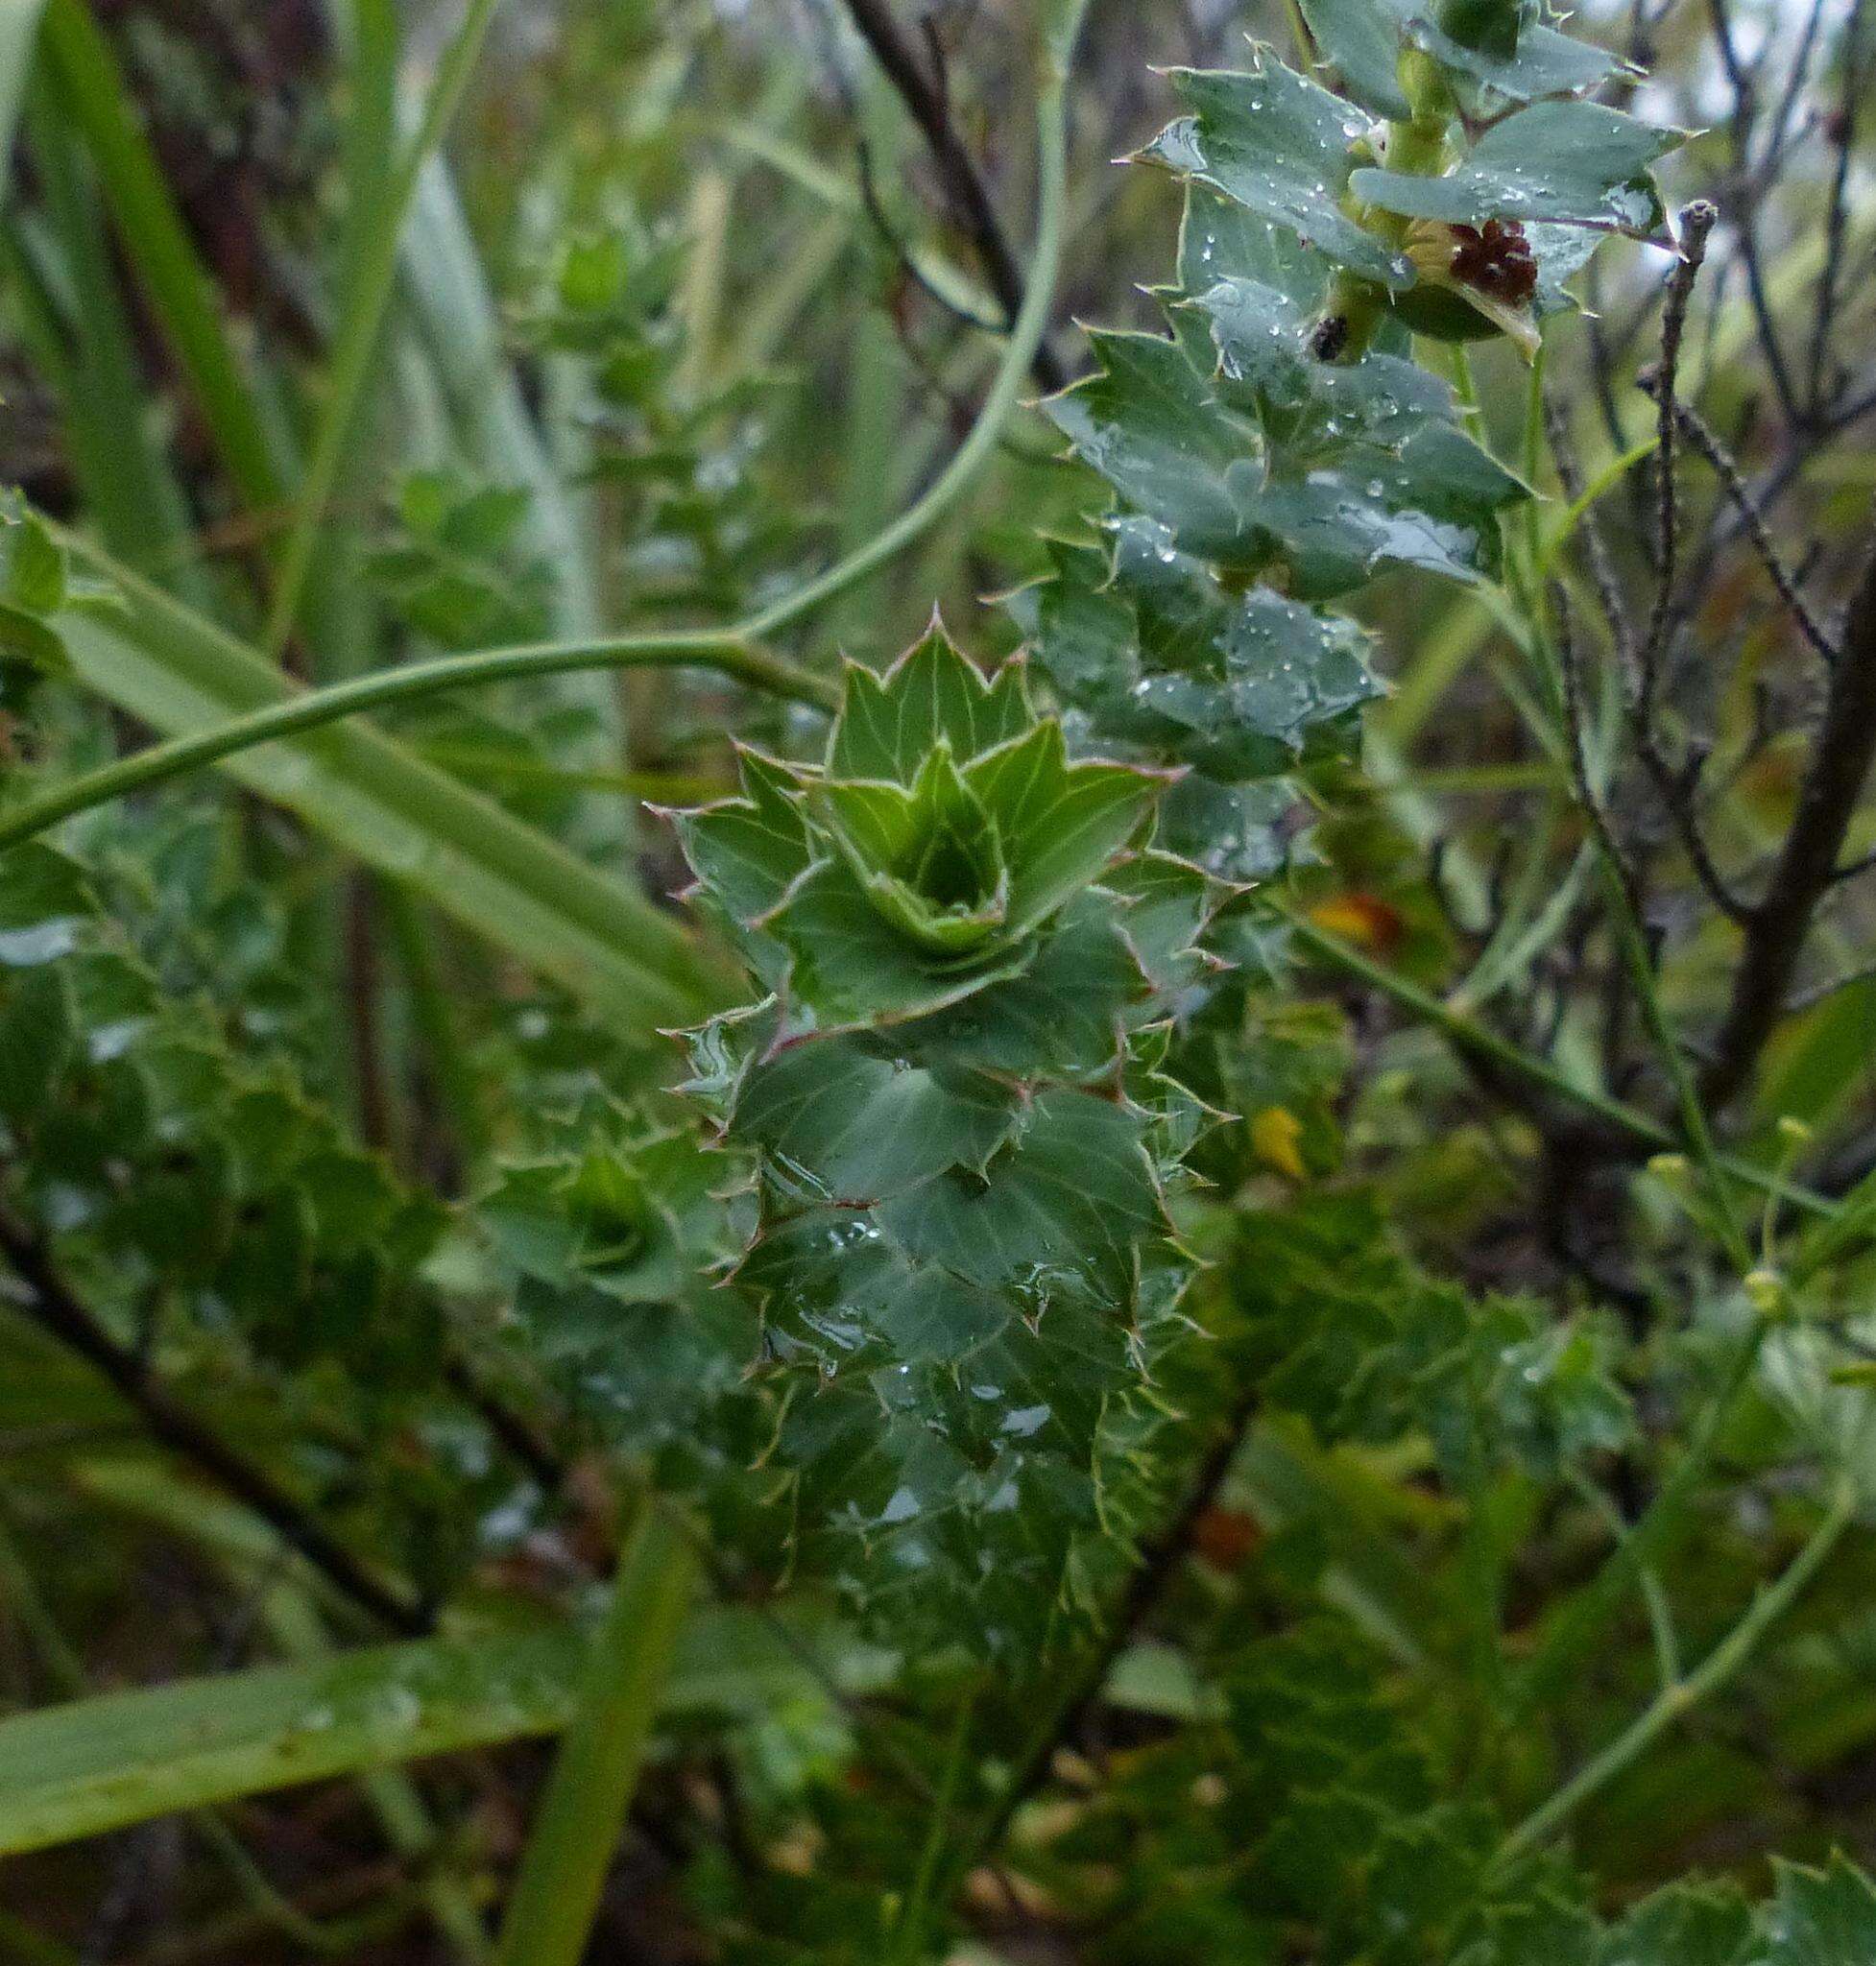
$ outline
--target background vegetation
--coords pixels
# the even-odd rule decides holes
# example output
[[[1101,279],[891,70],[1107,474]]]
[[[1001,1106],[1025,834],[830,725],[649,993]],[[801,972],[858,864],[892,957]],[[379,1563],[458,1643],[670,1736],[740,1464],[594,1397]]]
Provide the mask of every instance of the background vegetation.
[[[878,670],[942,616],[985,669],[1047,630],[1037,594],[1112,495],[1043,398],[1098,366],[1083,322],[1160,331],[1183,190],[1168,172],[1113,168],[1181,108],[1165,65],[1239,66],[1248,32],[1305,67],[1336,11],[1094,0],[1064,76],[1066,8],[1008,0],[397,8],[388,0],[17,0],[0,7],[0,119],[11,131],[0,269],[0,468],[13,485],[0,615],[0,1955],[34,1961],[576,1959],[647,1960],[1465,1961],[1467,1966],[1853,1966],[1876,1956],[1876,1558],[1871,1558],[1876,821],[1863,796],[1876,733],[1874,23],[1863,0],[1599,6],[1571,30],[1647,67],[1598,84],[1600,99],[1691,134],[1659,167],[1678,243],[1610,242],[1528,365],[1508,343],[1415,345],[1471,435],[1541,495],[1479,529],[1495,578],[1459,586],[1394,563],[1349,595],[1387,691],[1319,689],[1212,830],[1234,984],[1182,1028],[1181,1072],[1219,1121],[1127,1081],[1204,1180],[1172,1199],[1201,1270],[1139,1410],[1101,1381],[1097,1531],[1040,1588],[987,1489],[959,1519],[992,1583],[902,1604],[870,1569],[900,1491],[842,1431],[835,1340],[794,1333],[780,1414],[749,1394],[758,1340],[719,1278],[743,1237],[667,1033],[754,995],[660,810],[732,795],[738,740],[792,759],[817,755],[842,653]],[[629,629],[644,662],[539,662],[97,803],[67,795],[115,760],[292,697],[493,647],[584,646]],[[1052,660],[1038,683],[1106,734]]]

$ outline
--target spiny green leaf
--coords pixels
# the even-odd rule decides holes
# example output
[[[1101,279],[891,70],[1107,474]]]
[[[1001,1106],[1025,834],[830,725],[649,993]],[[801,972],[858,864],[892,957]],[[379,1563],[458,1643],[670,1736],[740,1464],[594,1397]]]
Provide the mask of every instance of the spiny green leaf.
[[[739,753],[742,796],[703,808],[673,814],[685,853],[701,882],[735,922],[746,926],[775,907],[813,856],[807,829],[797,801],[799,782],[787,768],[746,749]]]
[[[1138,1244],[1169,1229],[1137,1115],[1090,1093],[1063,1089],[1038,1098],[1023,1129],[981,1177],[970,1169],[933,1180],[888,1200],[877,1214],[882,1232],[916,1259],[936,1262],[988,1289],[1037,1293],[1037,1315],[1055,1279],[1078,1276],[1114,1302],[1122,1301],[1131,1287]]]
[[[806,1018],[822,1029],[838,1030],[922,1017],[973,995],[991,983],[1020,971],[1034,950],[1024,940],[978,939],[963,960],[950,960],[906,931],[898,909],[884,907],[843,859],[823,861],[803,876],[760,925],[785,947],[790,960],[783,990],[792,1018]]]
[[[984,1164],[1023,1124],[1022,1103],[1004,1081],[941,1062],[926,1067],[857,1039],[822,1043],[796,1043],[752,1068],[742,1085],[732,1123],[749,1139],[759,1144],[808,1189],[830,1201],[878,1200],[958,1166],[980,1174]]]
[[[982,992],[894,1034],[907,1056],[1019,1077],[1059,1075],[1080,1083],[1112,1078],[1131,1025],[1148,1011],[1149,980],[1122,927],[1123,904],[1114,888],[1091,889],[1068,903],[1019,971],[993,983]]]
[[[1370,131],[1366,119],[1347,103],[1298,75],[1259,47],[1250,72],[1174,70],[1173,84],[1191,111],[1141,152],[1142,158],[1210,184],[1263,219],[1284,228],[1340,266],[1388,287],[1410,285],[1414,275],[1403,256],[1346,216],[1338,204],[1350,175],[1349,146]]]
[[[1635,1907],[1604,1940],[1597,1966],[1744,1966],[1753,1956],[1753,1915],[1743,1895],[1734,1887],[1690,1883],[1665,1889]]]
[[[1412,111],[1398,80],[1399,56],[1406,45],[1425,46],[1443,65],[1508,99],[1527,100],[1591,87],[1622,65],[1618,58],[1593,44],[1561,34],[1542,23],[1535,6],[1521,6],[1518,0],[1494,0],[1488,9],[1428,5],[1425,0],[1304,0],[1303,12],[1327,60],[1335,65],[1350,95],[1378,115],[1405,120]]]
[[[1022,732],[1032,721],[1019,667],[1006,667],[989,681],[953,645],[936,619],[926,635],[879,678],[857,664],[850,664],[845,674],[842,708],[830,738],[826,766],[830,779],[886,779],[908,784],[928,754],[943,739],[958,760],[969,760]]]
[[[1411,218],[1478,225],[1490,218],[1558,223],[1646,234],[1658,231],[1665,220],[1662,203],[1649,172],[1653,164],[1682,140],[1680,132],[1646,124],[1605,106],[1576,101],[1536,103],[1493,126],[1449,173],[1441,177],[1418,177],[1372,167],[1355,170],[1349,184],[1356,196],[1383,209]]]
[[[1190,301],[1210,323],[1228,402],[1240,391],[1266,429],[1280,419],[1285,444],[1320,444],[1325,436],[1358,438],[1383,444],[1398,443],[1425,420],[1451,420],[1452,397],[1448,385],[1407,359],[1383,353],[1366,353],[1353,363],[1329,364],[1315,356],[1309,346],[1314,309],[1284,290],[1246,276],[1221,278],[1195,293]]]
[[[1355,623],[1317,612],[1262,588],[1232,596],[1197,557],[1177,551],[1165,530],[1148,518],[1131,517],[1117,522],[1112,562],[1090,549],[1059,544],[1051,548],[1057,575],[1010,598],[1011,611],[1032,639],[1037,659],[1064,698],[1113,737],[1145,745],[1226,779],[1244,780],[1291,769],[1302,757],[1341,750],[1352,734],[1349,713],[1380,692],[1364,659],[1368,638]]]
[[[1266,314],[1257,331],[1234,332],[1234,300],[1244,301],[1248,289],[1231,286],[1219,299],[1230,359],[1245,367],[1250,400],[1238,412],[1221,392],[1234,384],[1228,367],[1218,384],[1199,376],[1179,341],[1146,335],[1093,336],[1103,372],[1051,402],[1051,412],[1087,461],[1114,483],[1127,501],[1166,527],[1175,552],[1254,566],[1281,555],[1301,599],[1328,598],[1356,587],[1389,561],[1468,581],[1495,576],[1499,561],[1498,513],[1527,495],[1521,484],[1445,419],[1439,385],[1408,380],[1391,356],[1376,356],[1346,374],[1319,361],[1286,361],[1296,321]],[[1247,345],[1269,344],[1254,368]],[[1268,397],[1279,388],[1289,398],[1277,410]]]
[[[1164,787],[1164,779],[1134,767],[1092,761],[1069,762],[1060,725],[1049,720],[972,764],[968,779],[1003,844],[1010,869],[1009,929],[1018,934],[1052,916],[1070,896],[1094,879],[1145,819]]]
[[[1752,1966],[1849,1966],[1876,1955],[1876,1885],[1839,1854],[1825,1870],[1786,1863],[1776,1865],[1776,1894],[1766,1919],[1765,1936]]]
[[[1100,370],[1046,404],[1049,414],[1087,464],[1109,479],[1132,505],[1153,515],[1188,550],[1214,558],[1242,556],[1249,544],[1245,500],[1255,487],[1263,445],[1254,425],[1230,414],[1177,343],[1159,335],[1098,331],[1090,337]]]
[[[942,956],[963,956],[1008,923],[1011,910],[1010,877],[998,826],[955,764],[949,743],[943,740],[926,755],[910,789],[884,782],[829,783],[822,794],[834,838],[878,910],[914,942]]]
[[[1414,567],[1468,583],[1496,578],[1502,559],[1498,515],[1529,495],[1519,481],[1455,428],[1431,421],[1418,427],[1396,448],[1330,440],[1313,455],[1306,449],[1260,494],[1255,507],[1258,521],[1278,539],[1294,574],[1296,593],[1310,599],[1330,598],[1359,585],[1387,563]]]

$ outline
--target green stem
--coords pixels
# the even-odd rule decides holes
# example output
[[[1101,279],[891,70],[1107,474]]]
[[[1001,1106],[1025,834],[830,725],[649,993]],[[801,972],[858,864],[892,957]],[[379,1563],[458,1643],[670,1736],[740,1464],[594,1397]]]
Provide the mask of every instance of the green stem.
[[[1776,1581],[1763,1589],[1736,1626],[1693,1672],[1663,1690],[1629,1728],[1510,1833],[1498,1854],[1501,1861],[1545,1839],[1581,1805],[1627,1769],[1671,1724],[1725,1685],[1745,1664],[1769,1627],[1788,1610],[1823,1563],[1852,1517],[1856,1494],[1847,1482],[1840,1484],[1829,1510],[1802,1549]]]
[[[956,1714],[941,1784],[932,1799],[929,1822],[913,1885],[902,1904],[892,1937],[891,1958],[902,1966],[910,1966],[925,1954],[926,1930],[933,1890],[951,1826],[951,1815],[968,1749],[974,1700],[967,1692]]]
[[[1454,1011],[1433,995],[1372,960],[1287,903],[1274,900],[1270,903],[1291,928],[1299,943],[1323,961],[1383,994],[1419,1020],[1440,1031],[1455,1047],[1514,1072],[1639,1139],[1664,1150],[1680,1146],[1679,1136],[1651,1116],[1594,1088],[1582,1086],[1547,1062],[1527,1052],[1468,1016]],[[1836,1217],[1840,1205],[1776,1173],[1729,1154],[1720,1153],[1717,1162],[1733,1178],[1807,1213],[1828,1221]]]
[[[1743,1274],[1752,1267],[1753,1259],[1695,1080],[1660,995],[1652,958],[1620,853],[1595,791],[1579,803],[1599,859],[1614,938],[1652,1043],[1674,1097],[1686,1144],[1699,1166],[1712,1200],[1716,1226],[1729,1259]],[[1522,553],[1510,556],[1511,586],[1529,625],[1528,651],[1545,698],[1544,709],[1529,716],[1534,731],[1553,757],[1562,760],[1578,738],[1572,731],[1562,665],[1551,630],[1549,591],[1538,573],[1544,552],[1536,500],[1527,501]],[[1527,483],[1535,484],[1544,444],[1542,348],[1532,362],[1527,394],[1523,468]]]
[[[1733,1355],[1722,1380],[1701,1415],[1686,1451],[1647,1508],[1596,1576],[1562,1608],[1522,1675],[1523,1703],[1527,1708],[1565,1688],[1618,1608],[1626,1590],[1670,1552],[1687,1522],[1690,1505],[1711,1465],[1725,1420],[1757,1366],[1768,1330],[1766,1321],[1756,1315]]]
[[[419,127],[405,150],[390,188],[358,239],[339,336],[334,351],[328,397],[276,583],[265,639],[266,653],[277,658],[293,632],[325,514],[344,461],[396,278],[400,237],[424,165],[440,142],[460,101],[499,0],[470,0],[463,21],[442,59]]]
[[[496,1953],[497,1966],[578,1966],[587,1945],[683,1622],[693,1594],[699,1566],[690,1542],[665,1508],[651,1500],[619,1565],[606,1618],[588,1670],[586,1686],[541,1799],[507,1910]]]
[[[1664,1690],[1678,1683],[1681,1676],[1679,1643],[1668,1596],[1652,1565],[1637,1564],[1638,1581],[1648,1618],[1660,1685]],[[1609,1496],[1579,1468],[1565,1468],[1565,1479],[1607,1525],[1618,1546],[1625,1545],[1631,1533],[1629,1524]]]
[[[666,666],[710,669],[764,691],[823,708],[832,707],[836,692],[823,680],[753,647],[740,632],[679,631],[584,642],[535,644],[450,657],[373,672],[315,691],[304,691],[244,716],[150,747],[67,781],[23,803],[0,821],[0,851],[28,840],[67,817],[271,741],[297,736],[370,709],[424,697],[466,684],[555,674],[583,668]]]
[[[1617,940],[1654,1045],[1674,1094],[1686,1140],[1699,1165],[1714,1205],[1717,1225],[1730,1259],[1743,1275],[1753,1267],[1753,1259],[1725,1174],[1725,1162],[1714,1139],[1697,1089],[1661,998],[1651,957],[1635,908],[1599,815],[1591,815],[1591,834],[1602,849],[1603,879]]]
[[[483,683],[599,668],[661,665],[705,667],[785,698],[831,709],[839,693],[830,683],[760,650],[758,643],[850,588],[920,537],[960,497],[998,444],[1049,316],[1060,266],[1066,184],[1066,85],[1068,60],[1088,0],[1068,0],[1039,105],[1039,217],[1028,287],[987,396],[963,444],[926,492],[880,533],[833,566],[742,622],[720,630],[698,629],[560,641],[465,654],[353,679],[160,745],[90,773],[21,804],[0,824],[0,851],[20,843],[67,817],[263,743],[313,730],[364,710]]]
[[[1050,315],[1060,268],[1066,194],[1067,128],[1066,106],[1067,60],[1088,0],[1071,0],[1059,46],[1062,52],[1054,68],[1045,77],[1039,108],[1039,159],[1038,222],[1025,295],[985,399],[967,437],[944,471],[914,504],[866,544],[751,619],[745,630],[753,638],[766,637],[853,587],[922,535],[956,501],[996,448],[1015,408]]]

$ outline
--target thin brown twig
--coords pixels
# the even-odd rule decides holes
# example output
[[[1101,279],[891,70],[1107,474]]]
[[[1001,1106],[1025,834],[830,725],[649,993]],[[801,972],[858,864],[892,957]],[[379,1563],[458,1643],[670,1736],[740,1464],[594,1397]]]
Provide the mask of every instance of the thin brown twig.
[[[1680,253],[1669,277],[1662,320],[1659,363],[1653,372],[1658,411],[1655,466],[1657,495],[1657,588],[1648,625],[1638,654],[1637,714],[1644,720],[1651,715],[1672,606],[1678,544],[1678,508],[1674,468],[1677,422],[1673,413],[1679,358],[1692,294],[1718,213],[1711,202],[1696,199],[1682,210]]]
[[[926,139],[955,219],[971,238],[988,282],[1004,313],[1006,325],[1014,324],[1022,303],[1024,278],[978,167],[956,130],[944,73],[929,74],[884,0],[844,0],[851,17]],[[1051,395],[1065,388],[1070,378],[1045,341],[1039,343],[1031,367],[1039,384]]]
[[[1824,256],[1818,275],[1808,365],[1808,387],[1812,414],[1821,420],[1826,409],[1826,370],[1842,284],[1843,243],[1848,212],[1847,182],[1857,132],[1858,111],[1864,81],[1863,47],[1864,0],[1855,0],[1843,28],[1841,91],[1828,134],[1836,152],[1826,217]]]
[[[1718,213],[1711,202],[1696,199],[1680,213],[1680,254],[1670,276],[1664,299],[1658,364],[1637,379],[1657,402],[1656,501],[1656,591],[1648,622],[1632,662],[1630,713],[1637,754],[1654,784],[1701,887],[1718,909],[1731,920],[1744,923],[1749,911],[1717,866],[1700,827],[1696,795],[1704,755],[1695,751],[1677,765],[1665,755],[1655,722],[1664,658],[1674,634],[1680,528],[1675,446],[1679,426],[1676,382],[1691,298]]]
[[[1715,471],[1762,562],[1778,595],[1813,648],[1828,663],[1834,663],[1838,655],[1837,646],[1799,590],[1796,580],[1778,551],[1762,514],[1736,462],[1712,427],[1691,406],[1671,398],[1668,405],[1680,432]],[[1640,385],[1651,395],[1658,394],[1658,380],[1653,376],[1643,378]]]
[[[1752,911],[1728,1004],[1700,1080],[1700,1094],[1711,1112],[1722,1108],[1741,1091],[1783,1014],[1815,912],[1837,876],[1839,858],[1876,750],[1876,551],[1872,551],[1845,615],[1823,713],[1800,785],[1796,809],[1763,899]]]
[[[1748,64],[1738,54],[1728,0],[1708,0],[1717,47],[1733,95],[1732,134],[1732,177],[1738,196],[1733,217],[1738,257],[1744,270],[1748,301],[1753,314],[1757,339],[1788,427],[1802,429],[1805,421],[1775,326],[1757,240],[1757,207],[1763,196],[1763,185],[1754,181],[1751,167],[1752,140],[1759,114],[1758,76],[1773,42],[1769,36],[1760,55]]]
[[[218,1487],[256,1514],[341,1593],[379,1623],[402,1636],[424,1637],[433,1626],[433,1617],[420,1602],[385,1585],[272,1476],[247,1460],[182,1405],[132,1349],[120,1343],[63,1282],[42,1241],[9,1214],[0,1211],[0,1253],[25,1289],[26,1301],[18,1307],[49,1335],[93,1367],[137,1413],[151,1435],[202,1472]]]

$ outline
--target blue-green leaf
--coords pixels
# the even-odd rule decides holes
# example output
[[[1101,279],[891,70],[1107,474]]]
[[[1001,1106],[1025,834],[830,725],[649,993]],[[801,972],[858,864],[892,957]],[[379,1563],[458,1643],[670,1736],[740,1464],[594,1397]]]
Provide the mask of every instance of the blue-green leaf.
[[[1383,209],[1412,218],[1478,225],[1489,218],[1571,224],[1631,233],[1653,234],[1665,222],[1661,199],[1650,175],[1651,165],[1682,140],[1679,132],[1646,124],[1603,105],[1575,101],[1537,103],[1493,126],[1449,173],[1436,179],[1368,167],[1355,170],[1349,183],[1356,196]]]
[[[1267,222],[1285,228],[1347,270],[1391,287],[1410,285],[1414,275],[1405,258],[1343,213],[1338,203],[1350,180],[1349,145],[1371,128],[1349,104],[1303,78],[1258,47],[1249,72],[1174,70],[1173,84],[1190,111],[1146,147],[1141,157],[1215,187]]]

